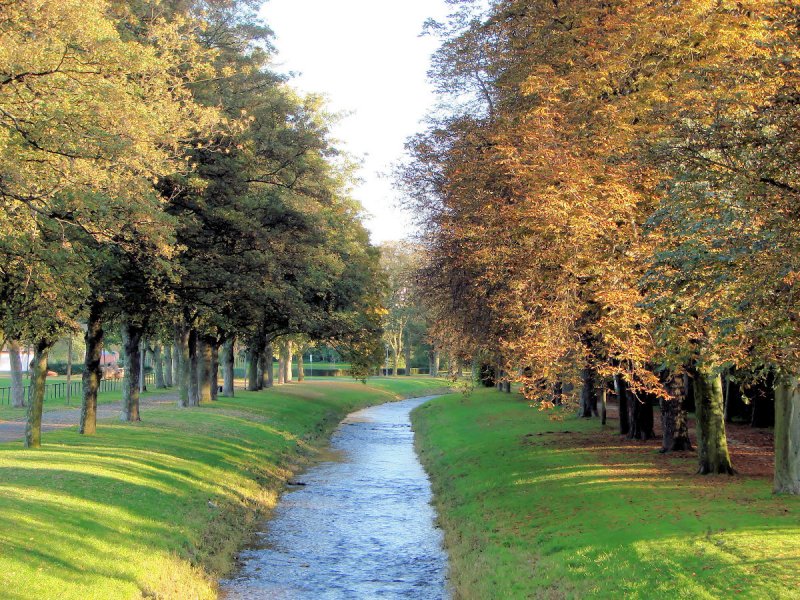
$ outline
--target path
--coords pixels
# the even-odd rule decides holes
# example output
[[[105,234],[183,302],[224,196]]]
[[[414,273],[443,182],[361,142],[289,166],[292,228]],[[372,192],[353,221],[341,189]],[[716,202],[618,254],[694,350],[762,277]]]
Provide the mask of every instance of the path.
[[[42,428],[44,432],[77,426],[80,419],[80,406],[74,408],[50,410],[43,413]],[[8,421],[0,420],[0,443],[24,439],[26,421]],[[177,396],[173,393],[167,393],[140,398],[140,408],[144,408],[162,405],[177,405]],[[97,416],[98,420],[117,417],[120,415],[122,405],[121,402],[105,403],[98,405]]]

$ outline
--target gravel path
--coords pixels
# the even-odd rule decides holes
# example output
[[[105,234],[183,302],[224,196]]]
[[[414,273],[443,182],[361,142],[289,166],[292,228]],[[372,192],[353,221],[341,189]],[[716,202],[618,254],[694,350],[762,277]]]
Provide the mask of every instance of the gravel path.
[[[80,419],[80,407],[52,410],[43,412],[42,425],[43,432],[77,426]],[[24,439],[26,421],[6,421],[0,420],[0,443]],[[168,393],[145,397],[140,399],[140,408],[144,409],[148,407],[168,405],[177,405],[177,395]],[[121,402],[98,404],[97,415],[97,420],[119,417],[121,410]]]

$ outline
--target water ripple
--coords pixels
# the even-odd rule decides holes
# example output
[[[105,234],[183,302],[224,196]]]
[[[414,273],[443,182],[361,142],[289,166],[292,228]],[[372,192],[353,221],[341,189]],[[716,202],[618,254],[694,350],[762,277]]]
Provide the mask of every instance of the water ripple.
[[[430,398],[418,398],[374,407],[351,414],[338,428],[332,439],[332,448],[340,452],[343,460],[323,463],[309,470],[301,479],[306,485],[284,494],[257,547],[239,555],[244,564],[237,576],[221,583],[225,599],[336,600],[340,599],[403,598],[429,600],[449,598],[445,580],[447,560],[442,544],[441,531],[435,527],[429,481],[413,449],[413,434],[410,427],[410,411]]]

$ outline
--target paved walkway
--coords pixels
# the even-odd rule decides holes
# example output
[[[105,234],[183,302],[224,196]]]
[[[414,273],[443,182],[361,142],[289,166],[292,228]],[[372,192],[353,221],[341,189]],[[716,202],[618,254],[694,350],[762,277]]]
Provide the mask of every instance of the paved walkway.
[[[44,411],[42,421],[42,428],[43,432],[78,426],[80,418],[80,406],[73,408]],[[26,423],[24,420],[18,421],[6,421],[0,420],[0,442],[19,440],[24,439]],[[140,409],[144,408],[162,405],[177,405],[177,395],[173,393],[168,393],[140,398]],[[122,406],[121,402],[106,403],[98,405],[97,414],[97,420],[119,417]]]

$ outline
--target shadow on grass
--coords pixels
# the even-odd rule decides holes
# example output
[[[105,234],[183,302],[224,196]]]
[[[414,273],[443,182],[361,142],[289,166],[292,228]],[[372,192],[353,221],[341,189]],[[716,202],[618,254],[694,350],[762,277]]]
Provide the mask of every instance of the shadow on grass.
[[[621,443],[613,432],[601,429],[597,421],[577,420],[566,414],[540,412],[492,390],[475,392],[471,397],[449,396],[414,414],[414,426],[421,436],[422,457],[432,477],[452,559],[454,586],[463,597],[690,598],[797,598],[800,587],[800,523],[797,518],[800,498],[775,497],[764,478],[694,476],[694,456],[667,459],[657,454],[658,441],[649,446]]]

